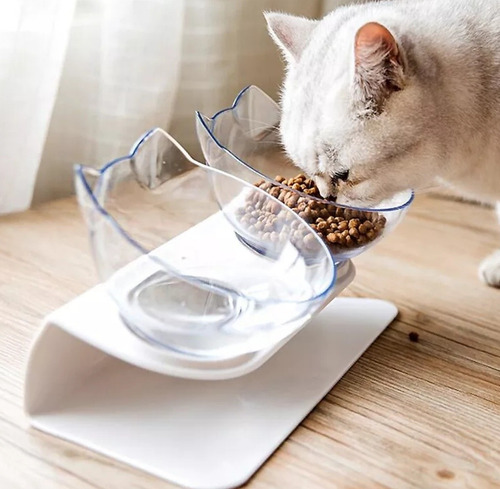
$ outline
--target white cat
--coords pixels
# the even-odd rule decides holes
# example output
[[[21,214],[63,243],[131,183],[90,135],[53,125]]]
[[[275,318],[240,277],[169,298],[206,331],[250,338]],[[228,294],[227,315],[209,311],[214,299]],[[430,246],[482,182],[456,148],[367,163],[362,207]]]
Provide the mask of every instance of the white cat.
[[[314,179],[324,197],[336,193],[342,201],[354,204],[375,204],[399,191],[411,188],[418,191],[438,184],[452,186],[464,195],[483,202],[496,202],[500,214],[500,0],[396,0],[342,7],[318,21],[276,13],[266,13],[270,34],[281,49],[287,62],[287,71],[282,92],[282,119],[280,128],[283,144],[291,159]],[[500,250],[483,261],[479,274],[489,285],[500,286]]]

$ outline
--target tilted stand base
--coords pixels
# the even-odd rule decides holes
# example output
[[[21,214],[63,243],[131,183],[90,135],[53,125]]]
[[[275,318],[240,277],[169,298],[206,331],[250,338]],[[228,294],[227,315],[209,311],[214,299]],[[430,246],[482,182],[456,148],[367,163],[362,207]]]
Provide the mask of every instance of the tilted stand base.
[[[368,299],[336,299],[295,336],[270,351],[247,355],[237,360],[208,365],[184,360],[154,348],[134,336],[121,322],[117,308],[99,285],[48,316],[32,348],[27,370],[25,393],[25,408],[32,426],[81,445],[186,487],[204,489],[219,489],[235,487],[244,483],[314,407],[395,317],[398,311],[392,303]],[[353,267],[343,287],[353,279]]]

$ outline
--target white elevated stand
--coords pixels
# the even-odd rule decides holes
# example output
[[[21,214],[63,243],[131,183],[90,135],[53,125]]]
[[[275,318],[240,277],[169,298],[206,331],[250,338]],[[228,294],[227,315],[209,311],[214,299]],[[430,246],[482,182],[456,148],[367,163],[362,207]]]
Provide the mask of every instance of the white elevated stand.
[[[222,362],[191,361],[151,346],[138,338],[122,323],[116,307],[102,286],[97,286],[49,315],[32,347],[27,368],[25,388],[25,410],[33,427],[84,446],[183,486],[200,489],[219,489],[235,487],[244,483],[325,395],[395,317],[398,311],[392,303],[368,299],[335,299],[303,329],[272,349]],[[354,278],[354,267],[349,263],[343,266],[331,299],[339,294]]]

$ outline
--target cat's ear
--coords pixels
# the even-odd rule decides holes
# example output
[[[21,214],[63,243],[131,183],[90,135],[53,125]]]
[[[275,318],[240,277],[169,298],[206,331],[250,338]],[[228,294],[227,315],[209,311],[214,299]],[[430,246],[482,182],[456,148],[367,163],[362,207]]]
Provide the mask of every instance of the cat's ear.
[[[272,12],[264,13],[267,23],[269,32],[272,38],[281,49],[288,62],[292,62],[298,60],[304,49],[309,41],[312,31],[318,22],[306,18]]]
[[[394,92],[404,88],[405,82],[404,58],[401,49],[393,35],[387,28],[376,22],[370,22],[361,27],[356,34],[354,48],[355,70],[355,80],[356,86],[363,101],[370,104],[375,108],[380,109],[387,98]]]

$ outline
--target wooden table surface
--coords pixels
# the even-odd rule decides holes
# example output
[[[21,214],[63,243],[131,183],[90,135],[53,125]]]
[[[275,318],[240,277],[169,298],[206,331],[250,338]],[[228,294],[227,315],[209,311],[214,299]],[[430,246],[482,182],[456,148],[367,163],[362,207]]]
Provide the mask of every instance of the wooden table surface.
[[[346,489],[410,488],[427,489],[452,488],[500,488],[500,290],[490,289],[478,281],[476,269],[481,258],[500,245],[500,232],[492,211],[476,206],[428,196],[418,198],[407,217],[394,234],[356,261],[358,276],[344,295],[384,298],[396,302],[401,314],[249,482],[249,488]],[[0,217],[0,431],[0,489],[88,489],[169,488],[174,486],[127,466],[28,428],[22,409],[23,376],[28,347],[44,315],[97,282],[90,256],[86,233],[73,199],[51,203],[23,214]],[[408,333],[414,331],[421,337],[418,343],[409,342]]]

